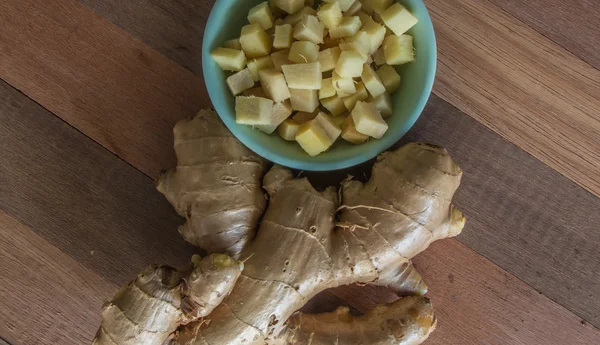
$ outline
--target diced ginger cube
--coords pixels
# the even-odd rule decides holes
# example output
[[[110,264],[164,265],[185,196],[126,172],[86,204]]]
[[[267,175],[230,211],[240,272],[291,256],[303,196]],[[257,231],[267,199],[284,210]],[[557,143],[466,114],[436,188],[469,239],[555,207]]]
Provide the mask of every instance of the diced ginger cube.
[[[273,27],[274,21],[273,13],[272,12],[267,1],[266,1],[250,9],[247,20],[252,24],[259,24],[265,31]]]
[[[224,42],[224,48],[227,48],[237,50],[242,50],[241,44],[238,37],[233,39],[231,39]]]
[[[293,29],[292,25],[288,24],[278,25],[275,28],[275,34],[273,43],[273,47],[277,49],[289,49],[293,42]]]
[[[351,143],[356,144],[361,144],[368,140],[369,136],[363,134],[357,131],[353,120],[352,116],[347,116],[342,126],[342,130],[341,137],[345,140]]]
[[[273,101],[269,99],[258,97],[252,97],[238,96],[236,99],[235,112],[236,110],[236,123],[248,125],[266,125],[270,124],[273,105]]]
[[[342,52],[345,51],[352,51],[360,53],[361,57],[362,57],[363,63],[368,61],[369,57],[369,53],[370,47],[365,46],[359,42],[355,41],[346,41],[343,43],[339,43],[339,47]]]
[[[263,56],[265,57],[255,58],[257,59],[252,59],[247,63],[247,67],[251,74],[254,81],[259,81],[259,71],[263,70],[264,69],[273,68],[273,62],[270,56]]]
[[[362,73],[364,62],[365,64],[364,58],[359,52],[351,51],[342,51],[339,58],[335,69],[335,73],[344,78],[349,78],[360,77]]]
[[[361,0],[363,5],[362,7],[362,11],[367,14],[370,15],[374,14],[373,13],[373,11],[372,0]]]
[[[331,78],[325,78],[327,79],[323,79],[321,88],[319,91],[319,99],[328,98],[336,95],[336,91],[333,85],[333,79]]]
[[[362,24],[360,18],[356,16],[349,17],[343,17],[340,23],[337,27],[330,29],[329,33],[329,37],[333,39],[341,38],[345,37],[349,37],[357,33],[360,29]]]
[[[268,134],[272,134],[276,130],[280,124],[286,120],[292,113],[291,104],[290,100],[286,100],[286,101],[274,104],[272,110],[271,117],[271,121],[269,125],[257,125],[256,128]]]
[[[310,7],[306,6],[308,7],[305,7],[300,11],[294,14],[289,15],[282,20],[283,25],[284,24],[290,24],[293,26],[297,25],[302,19],[304,16],[309,15],[316,15],[316,11],[314,8]]]
[[[307,15],[302,18],[300,22],[295,26],[293,36],[296,40],[305,41],[310,41],[317,44],[323,43],[324,31],[324,25],[320,22],[316,16],[311,15]]]
[[[340,7],[338,1],[333,3],[328,3],[324,5],[317,11],[317,15],[318,19],[322,22],[327,29],[335,28],[340,24],[343,15]]]
[[[362,81],[372,97],[376,97],[386,92],[385,86],[375,71],[366,63],[363,68],[363,72],[361,77]]]
[[[342,11],[347,11],[353,4],[354,3],[359,1],[357,0],[325,0],[322,2],[329,3],[339,3],[339,5]]]
[[[332,75],[332,82],[338,96],[341,97],[345,97],[356,93],[356,86],[354,80],[351,78],[344,78],[340,76],[334,72]]]
[[[390,117],[393,113],[393,107],[392,102],[391,95],[387,93],[385,93],[377,97],[371,99],[370,102],[373,103],[380,112],[383,118]]]
[[[343,16],[347,16],[345,17],[351,16],[355,16],[362,8],[362,2],[357,0],[343,13]]]
[[[413,45],[413,37],[409,35],[402,35],[400,36],[392,35],[385,38],[383,46],[386,63],[390,65],[399,65],[414,61],[415,57]]]
[[[313,63],[309,63],[289,65],[283,65],[282,69],[289,88],[298,89],[304,89],[317,90],[321,88],[322,82],[322,75],[319,61]]]
[[[244,91],[249,89],[253,87],[255,83],[248,69],[244,69],[230,76],[226,80],[226,82],[232,94],[232,95],[236,96],[240,94]]]
[[[352,111],[358,101],[366,101],[369,97],[368,93],[363,83],[359,82],[360,83],[356,84],[356,88],[357,92],[352,95],[345,97],[342,98],[343,101],[346,108],[350,111]]]
[[[323,112],[319,112],[319,114],[314,119],[319,122],[327,134],[332,140],[334,142],[337,140],[341,133],[341,127],[334,122],[331,116]]]
[[[344,114],[347,110],[342,99],[336,95],[328,98],[322,99],[320,101],[321,103],[332,115],[337,116]]]
[[[346,116],[342,115],[338,115],[340,116],[331,116],[331,119],[334,124],[341,129],[346,119]]]
[[[288,58],[289,56],[289,50],[285,49],[287,50],[283,50],[273,53],[270,55],[273,63],[273,68],[279,71],[282,71],[282,66],[285,65],[289,65],[294,63]]]
[[[274,2],[278,8],[279,8],[290,14],[293,14],[298,12],[303,9],[305,5],[304,0],[274,0]]]
[[[291,119],[287,119],[281,123],[277,129],[278,133],[284,140],[289,141],[295,141],[295,138],[297,133],[300,126],[301,125]]]
[[[365,32],[367,36],[367,39],[370,44],[370,50],[369,55],[374,53],[380,48],[385,38],[386,28],[371,19],[366,23],[364,23],[363,27],[360,32]]]
[[[375,105],[371,103],[358,101],[351,113],[351,116],[354,122],[357,131],[363,134],[379,139],[387,132],[388,126]]]
[[[260,81],[263,89],[269,98],[276,102],[281,102],[291,97],[290,92],[285,79],[282,73],[274,69],[267,69],[259,71]]]
[[[380,47],[373,55],[372,57],[375,64],[378,66],[384,65],[386,63],[384,54],[383,47]]]
[[[256,87],[247,90],[242,93],[245,96],[252,96],[257,97],[268,98],[262,87]]]
[[[259,24],[250,24],[243,27],[241,32],[240,41],[242,48],[244,52],[248,58],[252,58],[265,56],[269,54],[271,50],[272,46],[272,39],[266,32]]]
[[[319,46],[313,42],[307,41],[297,41],[292,44],[289,54],[288,58],[292,61],[299,64],[306,63],[310,63],[318,61],[319,51]]]
[[[374,12],[377,13],[381,13],[391,6],[393,0],[370,0],[371,6]]]
[[[371,15],[366,13],[363,11],[359,11],[356,15],[360,18],[361,22],[361,27],[366,24],[369,20],[372,20]],[[366,5],[363,5],[363,9],[364,11],[364,6]]]
[[[292,109],[298,111],[302,111],[310,113],[314,112],[319,105],[318,92],[317,90],[295,89],[290,89]]]
[[[399,36],[405,33],[411,28],[418,23],[418,19],[403,6],[399,3],[395,3],[389,7],[384,11],[380,14],[382,19],[386,26],[390,28],[394,33],[395,35]]]
[[[384,85],[387,93],[391,94],[395,92],[400,88],[401,82],[401,77],[392,66],[386,64],[380,67],[376,72],[380,79]]]
[[[341,51],[339,47],[331,47],[333,48],[326,49],[318,52],[318,60],[321,66],[321,71],[324,72],[331,71],[336,67]]]
[[[291,119],[300,124],[307,122],[316,118],[319,112],[318,109],[311,113],[302,111],[300,111],[295,114],[291,117]]]
[[[246,65],[246,57],[243,51],[226,48],[222,48],[218,47],[210,54],[213,59],[219,66],[222,70],[231,71],[240,71],[244,69]]]
[[[325,151],[333,144],[333,140],[329,136],[318,120],[312,120],[302,124],[301,124],[296,135],[296,140],[305,151],[311,156],[316,156]]]

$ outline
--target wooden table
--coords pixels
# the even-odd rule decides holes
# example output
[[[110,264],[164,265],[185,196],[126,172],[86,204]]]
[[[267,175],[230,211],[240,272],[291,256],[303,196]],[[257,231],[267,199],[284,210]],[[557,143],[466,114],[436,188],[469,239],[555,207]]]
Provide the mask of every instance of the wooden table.
[[[153,179],[161,168],[173,166],[172,127],[176,121],[210,105],[201,73],[201,36],[213,1],[189,0],[1,0],[0,5],[0,289],[0,336],[11,344],[88,344],[98,325],[101,303],[146,265],[155,262],[183,265],[195,251],[176,234],[181,220],[154,187]],[[440,323],[428,344],[569,344],[600,344],[600,30],[600,10],[593,0],[426,0],[438,34],[439,70],[434,92],[421,119],[404,141],[426,141],[446,146],[466,173],[455,202],[469,217],[465,232],[456,239],[439,242],[415,260],[427,281]],[[394,298],[389,293],[367,287],[345,287],[323,293],[306,308],[321,312],[345,303],[356,311],[366,311],[378,302]]]

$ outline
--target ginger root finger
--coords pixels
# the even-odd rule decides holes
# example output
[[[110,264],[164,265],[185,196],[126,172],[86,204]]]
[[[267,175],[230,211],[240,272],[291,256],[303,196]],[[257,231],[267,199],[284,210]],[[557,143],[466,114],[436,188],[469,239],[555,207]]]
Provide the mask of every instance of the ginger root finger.
[[[340,307],[335,312],[314,315],[299,313],[294,314],[288,321],[288,328],[282,337],[284,341],[280,341],[281,344],[296,345],[329,345],[333,344],[356,345],[362,344],[379,345],[413,345],[420,344],[427,339],[436,326],[436,320],[430,300],[424,297],[413,296],[402,298],[395,302],[385,305],[379,305],[365,315],[358,317],[350,316],[348,308]]]
[[[209,314],[230,292],[241,273],[242,265],[224,254],[216,254],[201,259],[197,256],[193,256],[191,266],[182,272],[167,266],[149,266],[141,272],[136,280],[123,287],[112,300],[103,306],[102,323],[92,345],[161,345],[171,338],[176,330],[182,325],[199,319]]]
[[[157,188],[168,200],[182,217],[188,221],[180,228],[180,232],[187,241],[209,252],[227,252],[235,257],[253,236],[257,224],[266,206],[266,200],[261,185],[261,180],[266,168],[266,162],[244,146],[233,136],[221,122],[215,112],[210,110],[202,110],[193,118],[183,120],[177,123],[174,129],[174,146],[178,163],[177,167],[162,173],[157,180]]]

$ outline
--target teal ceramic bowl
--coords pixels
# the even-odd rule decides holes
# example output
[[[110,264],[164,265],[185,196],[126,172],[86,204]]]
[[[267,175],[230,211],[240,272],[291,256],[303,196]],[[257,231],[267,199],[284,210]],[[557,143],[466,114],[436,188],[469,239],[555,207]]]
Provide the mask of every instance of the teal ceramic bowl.
[[[235,124],[234,98],[225,83],[226,75],[210,57],[211,51],[228,39],[239,37],[241,27],[247,24],[247,14],[250,8],[265,0],[217,0],[210,14],[204,34],[202,52],[203,72],[205,81],[213,106],[229,130],[246,146],[263,157],[275,163],[299,170],[318,171],[338,170],[362,163],[373,158],[393,145],[408,132],[423,111],[431,92],[435,76],[437,55],[434,29],[428,12],[422,0],[400,0],[420,21],[407,33],[413,35],[416,52],[416,62],[397,67],[402,79],[402,86],[393,96],[393,115],[387,119],[390,128],[382,139],[372,139],[362,145],[355,145],[339,140],[326,152],[316,157],[311,157],[303,151],[297,143],[285,141],[275,134],[269,135],[247,126]]]

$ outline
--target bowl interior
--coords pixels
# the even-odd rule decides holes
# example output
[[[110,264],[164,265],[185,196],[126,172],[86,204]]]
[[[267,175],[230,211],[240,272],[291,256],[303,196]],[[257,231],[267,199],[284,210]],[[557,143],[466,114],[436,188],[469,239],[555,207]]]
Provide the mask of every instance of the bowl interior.
[[[238,37],[242,26],[247,24],[247,14],[250,8],[265,0],[217,0],[208,19],[203,40],[203,70],[205,81],[213,106],[225,124],[239,140],[256,153],[275,163],[296,169],[316,171],[337,170],[363,163],[389,148],[408,132],[420,115],[430,95],[434,80],[436,65],[436,48],[435,37],[430,17],[422,0],[400,0],[420,21],[408,33],[413,36],[416,53],[416,62],[396,67],[402,78],[402,86],[393,96],[393,115],[386,119],[389,125],[389,129],[382,139],[369,141],[361,145],[354,145],[339,139],[330,150],[316,157],[310,157],[294,142],[288,142],[275,135],[267,135],[249,126],[235,124],[235,108],[234,99],[225,82],[227,75],[210,57],[210,52],[217,47],[221,46],[225,40]]]

